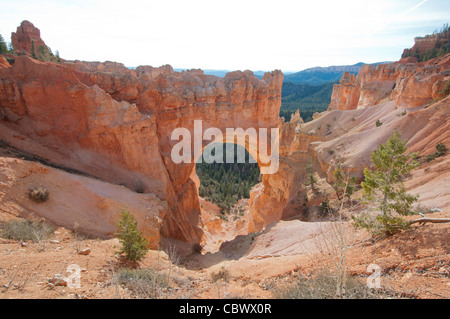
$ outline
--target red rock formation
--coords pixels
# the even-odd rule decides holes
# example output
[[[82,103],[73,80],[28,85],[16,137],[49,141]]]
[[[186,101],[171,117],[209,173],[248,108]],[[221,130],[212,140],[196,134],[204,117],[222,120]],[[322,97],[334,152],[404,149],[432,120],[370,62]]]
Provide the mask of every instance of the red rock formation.
[[[329,110],[350,110],[368,107],[392,100],[399,106],[406,108],[412,108],[424,105],[431,102],[438,97],[445,83],[450,77],[449,71],[450,65],[450,54],[422,63],[409,63],[411,59],[403,59],[396,63],[382,64],[375,67],[371,65],[364,65],[355,79],[351,78],[348,74],[344,74],[340,84],[336,84],[334,87]]]
[[[36,53],[40,45],[45,45],[44,41],[40,38],[40,30],[34,26],[30,21],[24,20],[18,28],[16,32],[12,32],[11,37],[11,42],[15,52],[19,53],[26,52],[27,54],[31,54],[32,40],[34,40]]]
[[[414,39],[415,45],[410,49],[405,49],[404,54],[409,51],[413,54],[417,52],[420,54],[426,53],[431,50],[435,49],[439,49],[441,46],[446,44],[450,42],[450,31],[445,31],[447,32],[443,32],[425,36],[426,37],[417,37]]]
[[[439,143],[450,144],[449,125],[450,96],[437,103],[433,103],[435,99],[442,99],[444,87],[450,79],[450,54],[422,63],[410,63],[410,58],[396,63],[373,66],[363,66],[357,78],[346,72],[339,83],[334,88],[329,110],[315,116],[313,121],[299,125],[292,123],[283,123],[281,145],[281,160],[279,173],[266,178],[261,189],[255,189],[250,200],[253,230],[259,230],[271,222],[297,215],[304,220],[312,218],[313,207],[319,205],[324,198],[332,199],[335,195],[330,186],[334,180],[334,171],[338,162],[346,172],[360,179],[363,175],[364,168],[371,166],[370,153],[383,143],[397,130],[401,133],[403,139],[409,140],[408,146],[411,151],[418,151],[422,157],[435,151],[435,146]],[[414,173],[419,179],[408,181],[408,190],[416,194],[421,194],[421,204],[442,207],[450,207],[450,194],[442,187],[450,172],[443,164],[436,162],[437,168],[427,168],[424,173]],[[305,185],[306,163],[312,159],[320,191],[311,193]],[[374,125],[378,119],[382,122],[381,128]],[[439,171],[440,174],[430,175],[429,171]],[[308,207],[308,215],[301,214]],[[425,105],[430,107],[416,108]]]
[[[165,217],[161,231],[162,235],[190,242],[198,242],[201,235],[198,225],[200,210],[197,187],[191,178],[196,164],[174,164],[170,157],[172,146],[178,142],[169,140],[174,128],[183,127],[193,132],[194,120],[203,120],[203,129],[215,126],[224,132],[225,128],[276,127],[281,123],[278,114],[281,103],[281,85],[283,77],[280,71],[268,73],[260,81],[250,71],[229,73],[223,78],[205,75],[199,70],[177,73],[169,65],[161,68],[140,67],[132,71],[117,63],[95,63],[75,62],[59,63],[41,62],[19,55],[12,67],[0,70],[0,113],[9,129],[16,131],[44,147],[33,150],[35,154],[65,167],[73,168],[113,183],[122,184],[138,192],[153,193],[169,204],[170,212]],[[20,142],[2,132],[1,137],[13,145]],[[44,149],[50,149],[58,155],[54,156]]]
[[[335,84],[333,87],[333,91],[330,104],[329,109],[352,109],[356,108],[358,102],[360,90],[356,83],[356,77],[348,72],[344,72],[339,84]]]

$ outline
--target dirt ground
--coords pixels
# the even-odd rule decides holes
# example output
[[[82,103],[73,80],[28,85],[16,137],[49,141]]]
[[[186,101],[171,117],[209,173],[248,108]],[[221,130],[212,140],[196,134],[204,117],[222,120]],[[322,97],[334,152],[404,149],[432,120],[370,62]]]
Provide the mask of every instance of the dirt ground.
[[[355,231],[346,221],[341,228],[336,228],[336,223],[303,222],[296,220],[282,221],[260,233],[238,236],[219,245],[215,237],[211,236],[212,246],[220,249],[180,257],[176,253],[151,250],[138,267],[144,269],[155,269],[168,278],[170,284],[158,293],[158,298],[274,298],[273,287],[291,282],[297,274],[312,274],[324,268],[334,270],[336,255],[333,251],[336,229],[342,229],[348,241],[349,246],[346,256],[348,273],[365,282],[372,273],[367,267],[373,264],[379,267],[381,275],[380,282],[382,288],[395,292],[396,296],[411,298],[450,298],[450,224],[435,224],[415,225],[412,229],[390,237],[374,240],[364,231]],[[33,242],[23,243],[0,238],[0,298],[85,298],[89,299],[118,298],[142,298],[115,279],[119,269],[127,266],[116,253],[119,240],[83,239],[64,228],[57,228],[51,239],[39,243]],[[71,276],[70,265],[76,265],[80,271],[80,288],[54,285],[49,282],[57,274]],[[431,217],[449,217],[449,213],[442,212],[427,215]],[[86,256],[78,253],[85,249],[91,250]],[[219,229],[223,231],[232,229],[228,226]],[[421,216],[410,216],[415,219]]]

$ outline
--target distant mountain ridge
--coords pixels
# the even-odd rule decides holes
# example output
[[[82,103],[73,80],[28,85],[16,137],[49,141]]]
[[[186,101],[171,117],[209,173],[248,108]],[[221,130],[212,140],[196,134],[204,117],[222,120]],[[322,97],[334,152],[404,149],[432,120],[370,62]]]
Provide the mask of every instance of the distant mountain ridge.
[[[306,69],[302,71],[285,75],[284,82],[292,82],[298,84],[321,85],[326,83],[339,81],[342,76],[344,72],[349,72],[355,74],[359,73],[359,71],[363,65],[367,63],[360,62],[353,65],[330,66],[328,67],[315,67]],[[376,62],[371,64],[375,66],[379,64],[392,63],[390,62]]]
[[[320,85],[332,82],[335,82],[340,80],[344,72],[349,72],[355,74],[359,73],[360,68],[367,63],[360,62],[353,65],[346,65],[322,67],[313,67],[297,72],[284,72],[284,82],[292,82],[298,84]],[[213,75],[220,77],[224,77],[226,73],[232,72],[230,70],[210,69],[205,69],[202,71],[206,74]],[[257,78],[261,79],[266,71],[257,70],[259,71],[252,71]],[[180,72],[186,70],[185,68],[176,68],[175,71]],[[373,65],[389,63],[392,62],[378,62],[376,63],[372,63]]]
[[[219,77],[223,77],[227,74],[225,73],[233,72],[229,70],[209,69],[203,69],[201,70],[205,73],[203,74],[214,75]],[[263,71],[257,70],[259,71],[252,71],[257,78],[262,79],[262,78],[267,71]],[[188,70],[189,69],[183,68],[175,68],[174,71],[179,72]]]

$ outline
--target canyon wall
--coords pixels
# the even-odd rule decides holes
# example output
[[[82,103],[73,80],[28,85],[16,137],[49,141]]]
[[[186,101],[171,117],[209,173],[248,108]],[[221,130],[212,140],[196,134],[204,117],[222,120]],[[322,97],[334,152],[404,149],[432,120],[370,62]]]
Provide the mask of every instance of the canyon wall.
[[[252,208],[254,229],[259,229],[258,225],[266,226],[271,222],[295,216],[303,220],[310,220],[316,218],[315,209],[322,201],[335,199],[336,195],[332,188],[334,181],[334,171],[339,164],[343,171],[361,181],[364,169],[372,166],[370,154],[396,131],[400,132],[403,139],[408,141],[408,151],[417,152],[423,157],[435,152],[437,143],[442,143],[448,147],[450,142],[450,97],[445,97],[444,91],[450,80],[450,53],[423,63],[417,63],[417,59],[409,57],[394,63],[377,65],[364,65],[357,76],[346,72],[334,87],[328,111],[314,116],[314,120],[307,123],[282,123],[280,172],[267,178],[266,185],[271,185],[267,190],[263,187],[256,189],[251,194],[250,204]],[[445,208],[450,207],[450,195],[443,185],[450,181],[450,169],[443,164],[449,159],[449,155],[445,159],[423,165],[407,181],[408,191],[421,196],[421,205]],[[317,182],[317,188],[314,192],[306,184],[307,166],[312,164]],[[279,207],[276,211],[270,212],[271,207]],[[273,203],[265,208],[265,203]],[[269,191],[279,190],[273,194]]]
[[[440,97],[445,84],[450,78],[450,54],[421,63],[411,62],[415,59],[406,58],[394,63],[384,64],[380,64],[375,67],[372,65],[364,65],[356,77],[347,73],[344,74],[339,84],[335,84],[332,95],[329,110],[351,110],[363,108],[383,103],[389,101],[395,101],[396,105],[405,108],[413,108],[424,105],[431,102]]]

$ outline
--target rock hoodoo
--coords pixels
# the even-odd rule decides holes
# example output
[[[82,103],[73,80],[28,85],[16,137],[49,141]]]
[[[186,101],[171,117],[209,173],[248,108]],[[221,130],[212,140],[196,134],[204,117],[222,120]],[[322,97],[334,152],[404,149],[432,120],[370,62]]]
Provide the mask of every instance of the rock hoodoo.
[[[31,54],[32,42],[34,39],[35,46],[35,50],[37,50],[41,44],[45,46],[44,42],[41,38],[40,34],[40,30],[34,26],[31,22],[25,20],[21,24],[17,29],[17,31],[11,34],[11,42],[15,52],[20,53],[24,53]]]

